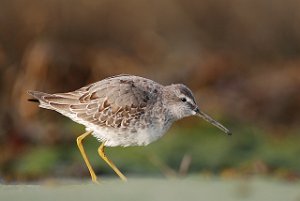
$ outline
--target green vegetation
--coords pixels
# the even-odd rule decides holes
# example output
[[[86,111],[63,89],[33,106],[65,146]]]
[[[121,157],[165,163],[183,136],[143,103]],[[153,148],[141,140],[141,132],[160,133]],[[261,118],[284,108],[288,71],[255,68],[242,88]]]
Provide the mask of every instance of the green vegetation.
[[[227,136],[217,129],[205,123],[198,123],[192,127],[180,122],[172,127],[168,134],[158,141],[146,147],[131,147],[125,148],[119,147],[106,149],[108,155],[125,174],[145,176],[153,175],[162,176],[177,176],[181,174],[219,174],[232,177],[256,174],[267,175],[271,174],[286,179],[294,179],[298,178],[297,172],[300,172],[300,162],[298,158],[300,151],[299,143],[300,139],[300,135],[288,135],[281,137],[266,134],[262,129],[252,128],[247,125],[237,126],[229,125],[233,132],[233,136]],[[12,173],[26,178],[38,178],[46,175],[54,177],[61,176],[77,176],[84,175],[88,178],[88,173],[77,147],[74,138],[74,142],[51,145],[38,145],[22,155],[13,166]],[[98,175],[108,175],[115,176],[111,169],[101,160],[97,154],[97,148],[100,143],[91,137],[84,142],[84,146],[92,164]],[[183,173],[179,171],[181,165],[184,157],[189,158],[186,169]],[[82,132],[81,127],[77,132],[78,133]]]

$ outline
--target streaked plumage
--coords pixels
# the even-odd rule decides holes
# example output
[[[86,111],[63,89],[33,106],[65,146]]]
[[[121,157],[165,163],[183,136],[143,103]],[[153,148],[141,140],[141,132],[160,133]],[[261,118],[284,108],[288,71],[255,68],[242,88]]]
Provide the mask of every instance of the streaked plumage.
[[[224,127],[199,110],[192,93],[184,84],[176,84],[165,86],[148,79],[131,75],[118,75],[90,84],[72,92],[51,94],[47,94],[42,92],[32,91],[27,92],[39,101],[40,107],[56,111],[72,119],[72,120],[85,126],[87,131],[89,131],[100,141],[104,143],[103,146],[139,146],[146,145],[160,138],[175,121],[184,117],[194,115],[198,115],[209,121],[229,134],[230,132]]]

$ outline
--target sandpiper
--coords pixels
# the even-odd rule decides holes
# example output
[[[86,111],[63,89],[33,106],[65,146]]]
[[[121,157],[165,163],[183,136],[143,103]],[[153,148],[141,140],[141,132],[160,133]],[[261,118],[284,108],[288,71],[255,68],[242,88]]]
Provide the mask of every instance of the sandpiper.
[[[72,92],[51,94],[35,91],[27,91],[33,98],[28,100],[39,102],[39,107],[54,110],[80,124],[86,126],[86,132],[77,138],[77,144],[80,151],[90,173],[93,182],[97,182],[97,177],[87,157],[82,144],[82,140],[91,134],[101,142],[102,142],[98,149],[99,155],[115,172],[121,179],[126,181],[126,178],[113,163],[105,156],[104,147],[110,147],[121,146],[125,147],[130,146],[145,146],[163,136],[170,127],[174,121],[190,116],[197,115],[214,125],[229,135],[231,135],[230,131],[222,125],[200,110],[190,89],[186,86],[182,84],[173,84],[165,86],[151,80],[138,76],[121,74],[90,84]]]

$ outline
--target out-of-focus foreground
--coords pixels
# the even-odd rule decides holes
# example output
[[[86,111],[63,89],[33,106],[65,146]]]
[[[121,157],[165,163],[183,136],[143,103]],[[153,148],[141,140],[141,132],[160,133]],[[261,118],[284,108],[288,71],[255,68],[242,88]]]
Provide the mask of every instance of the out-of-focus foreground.
[[[167,176],[184,175],[189,173],[218,174],[225,177],[233,177],[257,174],[278,176],[290,180],[299,179],[300,175],[300,114],[300,2],[291,0],[283,1],[256,0],[252,1],[173,0],[153,1],[63,0],[42,1],[34,0],[1,0],[0,5],[0,167],[0,180],[7,181],[32,180],[53,177],[81,177],[89,175],[76,146],[75,138],[84,131],[82,127],[56,113],[38,108],[36,104],[27,101],[26,91],[30,89],[50,92],[64,92],[74,90],[84,85],[116,74],[125,73],[143,76],[165,84],[180,82],[184,83],[192,89],[202,110],[219,120],[233,131],[233,137],[220,135],[218,130],[196,118],[188,118],[177,123],[163,139],[147,147],[119,148],[108,149],[108,154],[125,174],[162,174]],[[95,139],[88,139],[85,144],[92,163],[98,175],[114,174],[95,153],[98,143]]]
[[[98,201],[99,199],[108,200],[120,200],[129,201],[133,200],[156,201],[166,200],[167,201],[176,201],[189,200],[193,201],[204,200],[219,200],[230,201],[251,200],[255,201],[259,200],[270,201],[298,201],[300,197],[299,184],[293,185],[285,185],[283,183],[258,179],[240,180],[234,180],[202,179],[189,178],[180,180],[176,179],[142,178],[132,178],[126,185],[115,179],[105,179],[103,182],[104,185],[92,185],[83,181],[78,182],[70,181],[64,181],[64,182],[53,180],[41,186],[37,185],[0,185],[0,198],[3,200],[21,200],[25,201],[40,200],[50,201],[54,200],[73,201],[87,199],[87,195],[90,201]]]

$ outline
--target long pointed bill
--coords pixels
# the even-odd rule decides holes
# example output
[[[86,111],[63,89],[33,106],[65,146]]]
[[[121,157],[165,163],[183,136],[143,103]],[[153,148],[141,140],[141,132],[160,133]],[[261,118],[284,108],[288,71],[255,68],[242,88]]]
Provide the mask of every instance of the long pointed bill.
[[[212,118],[208,115],[204,113],[201,111],[200,111],[196,114],[208,122],[212,124],[217,127],[228,135],[232,135],[232,134],[228,129]]]

